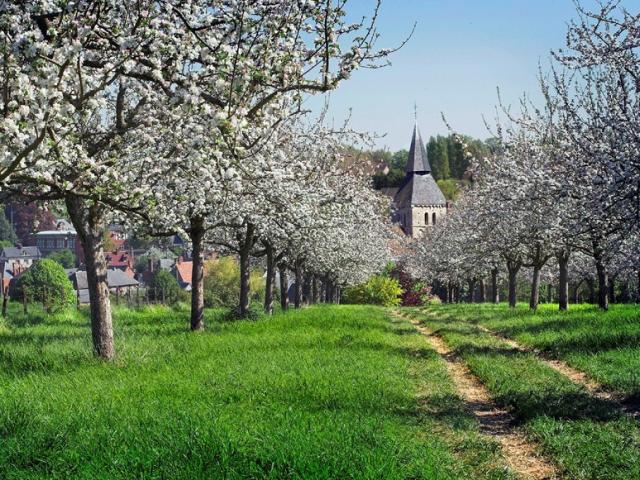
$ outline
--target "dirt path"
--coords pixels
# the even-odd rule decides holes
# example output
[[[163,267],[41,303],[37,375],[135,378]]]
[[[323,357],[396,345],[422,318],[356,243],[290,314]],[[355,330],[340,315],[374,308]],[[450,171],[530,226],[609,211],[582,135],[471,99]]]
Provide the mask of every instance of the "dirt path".
[[[575,383],[584,387],[591,396],[603,401],[610,402],[622,411],[633,418],[640,419],[640,403],[636,402],[625,402],[623,395],[613,392],[592,379],[583,372],[572,367],[562,360],[546,358],[538,352],[502,335],[479,324],[475,324],[479,330],[492,336],[504,342],[512,348],[521,351],[535,354],[538,359],[545,364],[568,378]]]
[[[468,409],[475,417],[479,423],[481,433],[495,440],[500,446],[506,461],[511,469],[524,479],[538,480],[558,478],[557,470],[552,464],[538,454],[535,447],[514,425],[514,418],[509,412],[496,406],[493,402],[488,391],[471,373],[444,341],[427,328],[421,325],[419,321],[402,313],[398,313],[404,318],[409,320],[420,333],[424,335],[436,352],[444,359],[448,372],[454,383],[458,393],[463,399]]]

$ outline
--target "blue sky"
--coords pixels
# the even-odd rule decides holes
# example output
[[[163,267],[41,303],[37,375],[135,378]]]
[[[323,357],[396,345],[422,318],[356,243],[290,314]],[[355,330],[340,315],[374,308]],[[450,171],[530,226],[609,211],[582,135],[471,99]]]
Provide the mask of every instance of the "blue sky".
[[[377,141],[378,147],[394,150],[408,148],[413,122],[414,101],[418,106],[418,120],[423,137],[448,132],[441,118],[441,111],[456,131],[481,138],[489,137],[483,122],[483,115],[490,120],[494,117],[498,86],[506,104],[515,104],[525,91],[536,99],[538,88],[537,78],[539,62],[545,67],[549,64],[549,50],[563,47],[568,23],[576,14],[573,0],[384,0],[379,20],[380,47],[395,47],[409,32],[416,21],[416,30],[408,45],[391,57],[392,65],[383,69],[359,71],[330,96],[331,118],[341,122],[352,109],[351,124],[355,129],[387,135]],[[351,0],[351,10],[355,16],[368,15],[375,3],[371,0]],[[640,8],[640,0],[622,0],[622,6],[636,13]],[[323,101],[315,97],[308,104],[318,110]],[[582,0],[584,6],[595,5],[595,0]]]

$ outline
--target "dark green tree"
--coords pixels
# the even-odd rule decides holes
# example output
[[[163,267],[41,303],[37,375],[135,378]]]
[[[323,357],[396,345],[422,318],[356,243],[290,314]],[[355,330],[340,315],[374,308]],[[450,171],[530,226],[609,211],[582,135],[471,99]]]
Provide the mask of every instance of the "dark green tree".
[[[62,265],[64,268],[69,269],[74,267],[76,263],[76,258],[74,253],[71,250],[65,249],[50,253],[47,257],[50,260],[52,260]]]
[[[18,277],[15,286],[12,290],[12,298],[21,301],[26,293],[27,301],[42,303],[47,312],[52,312],[57,311],[74,304],[76,296],[73,286],[64,269],[59,263],[49,259],[43,259],[38,261],[27,271]]]
[[[153,301],[162,301],[169,304],[173,304],[181,300],[184,296],[176,278],[169,272],[165,270],[157,270],[153,276],[147,287],[148,291],[149,299]]]
[[[0,241],[8,243],[2,245],[13,245],[18,244],[19,240],[12,226],[3,213],[0,217]],[[3,206],[0,206],[1,210],[5,210]]]

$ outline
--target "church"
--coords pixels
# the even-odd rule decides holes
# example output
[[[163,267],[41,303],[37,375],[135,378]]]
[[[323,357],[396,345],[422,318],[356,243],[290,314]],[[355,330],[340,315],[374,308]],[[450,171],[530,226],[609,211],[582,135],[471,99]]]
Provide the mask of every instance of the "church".
[[[393,198],[396,210],[394,218],[406,235],[412,238],[420,238],[427,229],[441,221],[447,213],[448,204],[446,199],[432,175],[431,169],[425,148],[416,123],[414,129],[407,164],[405,176]]]

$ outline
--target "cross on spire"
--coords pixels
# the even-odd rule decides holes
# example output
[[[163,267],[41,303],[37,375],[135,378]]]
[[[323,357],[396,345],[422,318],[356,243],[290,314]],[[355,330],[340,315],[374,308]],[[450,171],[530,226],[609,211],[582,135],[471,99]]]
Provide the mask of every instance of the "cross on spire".
[[[414,100],[414,118],[416,125],[417,123],[417,113],[418,109],[417,104]]]

